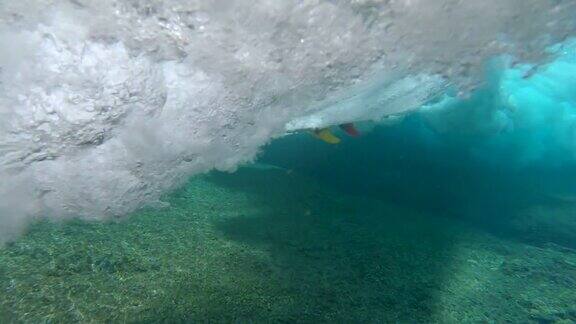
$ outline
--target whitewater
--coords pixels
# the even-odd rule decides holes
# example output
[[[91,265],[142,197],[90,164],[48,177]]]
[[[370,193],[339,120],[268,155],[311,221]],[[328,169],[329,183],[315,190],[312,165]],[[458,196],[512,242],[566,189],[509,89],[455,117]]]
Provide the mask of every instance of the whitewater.
[[[240,164],[252,161],[264,144],[289,132],[352,121],[381,121],[387,117],[405,114],[425,106],[432,124],[441,129],[446,116],[433,114],[435,105],[449,92],[453,101],[468,98],[487,82],[485,68],[489,59],[505,53],[507,68],[530,62],[517,78],[522,80],[552,59],[551,46],[567,41],[576,31],[576,1],[512,0],[463,1],[459,0],[398,0],[206,1],[24,0],[1,3],[0,12],[0,243],[13,239],[35,218],[63,218],[104,219],[121,216],[144,206],[161,206],[160,195],[183,184],[190,176],[214,169],[232,171]],[[462,114],[449,122],[463,124],[472,117]]]

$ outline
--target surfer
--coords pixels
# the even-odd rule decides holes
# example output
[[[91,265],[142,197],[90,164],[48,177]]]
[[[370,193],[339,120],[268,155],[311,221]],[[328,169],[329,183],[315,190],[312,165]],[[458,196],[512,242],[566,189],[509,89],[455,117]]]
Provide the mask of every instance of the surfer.
[[[326,127],[324,128],[314,129],[312,132],[315,137],[327,143],[332,144],[338,144],[341,140],[331,132],[330,127]],[[347,123],[343,124],[340,124],[339,127],[341,129],[347,134],[352,137],[358,137],[360,134],[355,127],[353,123]]]

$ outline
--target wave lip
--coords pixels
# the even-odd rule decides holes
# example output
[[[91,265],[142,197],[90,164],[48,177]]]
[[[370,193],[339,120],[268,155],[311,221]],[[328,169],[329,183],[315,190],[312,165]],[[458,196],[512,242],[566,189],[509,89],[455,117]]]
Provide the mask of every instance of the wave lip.
[[[78,0],[68,2],[27,0],[4,4],[0,10],[0,47],[12,50],[0,52],[0,178],[0,223],[3,229],[0,240],[5,240],[33,217],[79,217],[100,219],[124,214],[157,200],[163,192],[181,184],[187,176],[212,169],[233,170],[238,164],[253,159],[260,147],[272,138],[283,134],[289,122],[319,113],[334,101],[332,117],[359,118],[359,112],[342,107],[364,103],[365,113],[375,120],[393,111],[408,111],[423,103],[432,91],[425,90],[427,80],[411,81],[420,78],[438,78],[466,90],[479,83],[483,61],[494,54],[508,52],[522,58],[543,59],[542,49],[574,33],[575,1],[548,2],[532,0],[465,2],[418,0],[341,2],[337,1],[309,1],[286,3],[264,0],[247,3],[243,1],[100,1]],[[374,87],[374,75],[387,74],[385,91]],[[385,113],[379,112],[375,103],[391,104]],[[345,93],[357,89],[373,89],[356,92],[354,97]]]

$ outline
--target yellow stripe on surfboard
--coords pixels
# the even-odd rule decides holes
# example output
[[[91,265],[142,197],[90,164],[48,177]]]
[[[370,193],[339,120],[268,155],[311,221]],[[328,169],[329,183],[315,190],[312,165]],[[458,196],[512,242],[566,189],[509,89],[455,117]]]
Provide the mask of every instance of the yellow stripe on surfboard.
[[[315,137],[327,143],[332,144],[336,144],[340,143],[341,140],[333,134],[331,132],[329,128],[324,128],[322,129],[314,130],[313,133]]]

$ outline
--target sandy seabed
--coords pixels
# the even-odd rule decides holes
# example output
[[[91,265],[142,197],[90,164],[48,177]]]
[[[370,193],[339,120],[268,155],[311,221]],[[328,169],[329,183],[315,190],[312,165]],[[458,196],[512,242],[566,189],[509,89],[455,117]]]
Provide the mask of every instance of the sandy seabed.
[[[0,251],[0,323],[133,322],[137,323],[234,322],[245,323],[278,322],[336,323],[431,322],[441,323],[496,322],[572,323],[576,317],[576,251],[553,244],[534,245],[489,233],[470,224],[365,198],[344,195],[293,172],[276,167],[242,167],[235,174],[216,173],[195,177],[183,188],[166,197],[169,208],[142,210],[119,222],[103,223],[70,222],[57,224],[45,222],[37,223],[27,235]]]

